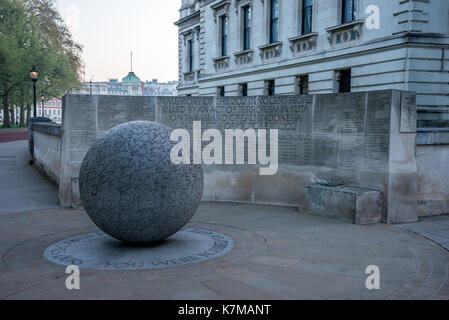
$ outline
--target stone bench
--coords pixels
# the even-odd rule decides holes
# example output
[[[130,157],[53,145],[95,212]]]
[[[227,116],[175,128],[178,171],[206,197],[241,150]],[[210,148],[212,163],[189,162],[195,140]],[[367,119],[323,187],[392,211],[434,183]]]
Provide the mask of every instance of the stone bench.
[[[316,215],[334,218],[349,222],[362,225],[380,223],[382,214],[382,192],[376,190],[346,186],[338,187],[319,185],[307,185],[306,190],[309,212]]]

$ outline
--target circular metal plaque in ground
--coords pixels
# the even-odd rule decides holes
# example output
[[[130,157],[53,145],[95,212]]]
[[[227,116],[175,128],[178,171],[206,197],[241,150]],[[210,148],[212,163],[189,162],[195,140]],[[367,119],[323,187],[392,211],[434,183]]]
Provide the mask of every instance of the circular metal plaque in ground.
[[[64,266],[75,265],[85,269],[116,270],[126,270],[157,269],[196,263],[218,257],[230,251],[234,244],[232,239],[222,234],[208,230],[185,228],[171,237],[160,242],[148,245],[130,245],[117,240],[101,232],[90,233],[73,237],[53,244],[44,251],[44,257],[50,261]]]

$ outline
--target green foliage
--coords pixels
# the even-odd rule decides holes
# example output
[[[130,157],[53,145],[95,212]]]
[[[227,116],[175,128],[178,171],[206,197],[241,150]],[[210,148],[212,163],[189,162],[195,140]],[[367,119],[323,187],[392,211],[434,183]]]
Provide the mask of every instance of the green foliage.
[[[14,105],[21,106],[32,104],[33,100],[32,86],[29,76],[29,71],[34,64],[40,72],[37,84],[37,95],[45,94],[46,97],[60,97],[68,91],[79,84],[80,77],[79,73],[82,62],[81,57],[82,48],[73,39],[63,20],[55,8],[53,0],[0,0],[0,96],[4,111]],[[4,118],[4,125],[9,126],[9,119]]]

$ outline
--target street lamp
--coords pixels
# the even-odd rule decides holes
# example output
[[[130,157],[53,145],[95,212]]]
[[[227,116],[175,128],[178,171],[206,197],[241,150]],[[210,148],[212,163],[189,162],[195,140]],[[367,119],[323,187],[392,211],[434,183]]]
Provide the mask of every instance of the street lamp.
[[[45,97],[43,93],[41,96],[42,111],[42,115],[44,118],[45,114],[44,111],[44,107]]]
[[[33,82],[34,103],[34,117],[37,117],[36,97],[36,83],[38,76],[38,71],[35,66],[33,66],[29,73],[30,73],[30,78]]]

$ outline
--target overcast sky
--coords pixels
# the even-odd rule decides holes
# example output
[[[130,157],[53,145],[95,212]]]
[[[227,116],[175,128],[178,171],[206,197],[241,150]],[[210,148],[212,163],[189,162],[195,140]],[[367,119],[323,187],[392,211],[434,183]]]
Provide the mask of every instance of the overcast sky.
[[[85,78],[87,82],[93,77],[93,81],[105,81],[110,78],[117,78],[121,80],[130,70],[130,51],[133,51],[133,70],[142,81],[151,80],[155,78],[161,81],[177,80],[177,28],[174,23],[179,17],[179,9],[182,1],[175,0],[56,0],[60,12],[69,26],[76,41],[83,45],[83,58],[85,65]]]

